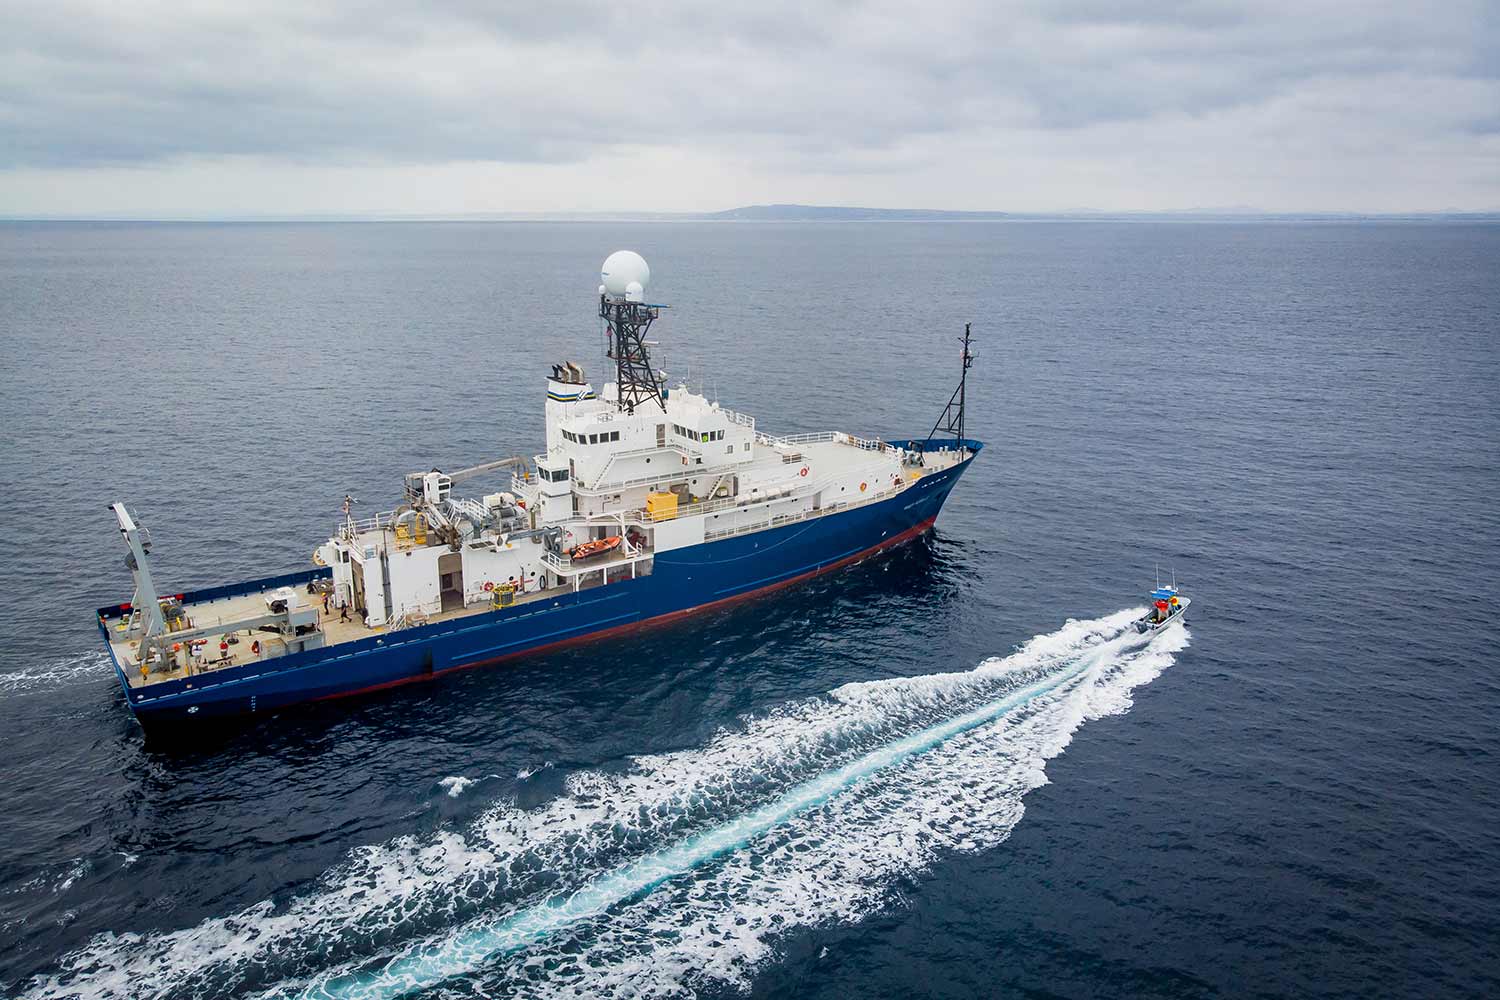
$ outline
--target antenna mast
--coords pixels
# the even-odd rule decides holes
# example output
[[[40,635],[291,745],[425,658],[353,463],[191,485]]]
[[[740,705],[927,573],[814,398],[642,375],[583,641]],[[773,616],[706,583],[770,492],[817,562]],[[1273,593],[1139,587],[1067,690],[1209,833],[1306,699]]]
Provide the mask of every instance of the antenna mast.
[[[648,401],[653,401],[665,412],[660,382],[652,366],[645,338],[653,321],[659,316],[659,307],[639,302],[613,300],[607,295],[600,295],[600,314],[606,321],[608,340],[607,356],[617,363],[618,406],[623,412],[633,413],[636,407]]]
[[[646,336],[662,307],[645,303],[644,290],[650,279],[650,269],[645,260],[633,251],[617,251],[606,259],[601,269],[599,315],[605,321],[607,337],[607,356],[616,362],[618,407],[622,412],[633,414],[637,406],[652,400],[665,414],[666,410],[660,377],[651,364]]]
[[[962,345],[962,366],[960,382],[949,402],[924,443],[924,448],[940,433],[954,435],[955,447],[960,451],[964,448],[965,434],[966,385],[967,374],[972,364],[970,324],[966,322]]]

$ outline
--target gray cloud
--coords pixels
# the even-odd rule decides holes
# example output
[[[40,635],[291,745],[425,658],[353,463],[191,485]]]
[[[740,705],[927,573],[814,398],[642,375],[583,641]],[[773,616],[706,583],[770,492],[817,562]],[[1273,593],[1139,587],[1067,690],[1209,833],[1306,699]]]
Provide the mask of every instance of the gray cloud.
[[[1383,141],[1457,143],[1478,154],[1497,133],[1499,30],[1489,4],[1468,0],[1432,6],[1337,2],[1055,2],[711,5],[690,3],[495,5],[469,0],[435,0],[408,11],[362,2],[261,3],[249,14],[237,5],[88,2],[13,3],[0,44],[0,169],[56,169],[180,163],[198,158],[253,157],[291,164],[332,166],[453,163],[566,164],[586,161],[612,149],[689,149],[781,171],[902,172],[978,143],[1006,147],[1131,150],[1130,125],[1152,136],[1137,156],[1169,155],[1175,138],[1196,134],[1216,118],[1235,117],[1287,148]],[[1465,185],[1484,184],[1493,173],[1464,161]]]

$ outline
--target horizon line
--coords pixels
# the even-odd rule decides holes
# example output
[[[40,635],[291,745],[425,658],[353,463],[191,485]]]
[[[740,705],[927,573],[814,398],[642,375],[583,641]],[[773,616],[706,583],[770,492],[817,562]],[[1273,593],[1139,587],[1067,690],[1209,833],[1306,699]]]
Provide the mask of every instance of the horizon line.
[[[1500,208],[1390,211],[1314,210],[1267,210],[1245,207],[1204,207],[1181,209],[1106,209],[1080,208],[1052,211],[1026,211],[982,209],[887,208],[879,207],[790,203],[763,203],[709,211],[641,211],[587,210],[493,211],[444,213],[373,211],[349,212],[291,212],[174,214],[157,216],[134,213],[26,214],[0,212],[0,222],[153,223],[329,223],[564,222],[681,221],[764,222],[787,221],[1022,221],[1135,219],[1296,220],[1364,220],[1500,219]]]

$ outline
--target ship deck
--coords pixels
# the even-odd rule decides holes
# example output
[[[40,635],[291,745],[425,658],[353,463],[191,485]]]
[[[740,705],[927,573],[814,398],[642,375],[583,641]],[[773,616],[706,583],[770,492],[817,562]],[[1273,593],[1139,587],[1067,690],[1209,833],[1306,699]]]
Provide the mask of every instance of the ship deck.
[[[215,625],[236,623],[265,613],[265,595],[259,591],[188,604],[184,607],[191,629],[210,629],[203,656],[194,658],[192,665],[142,676],[136,651],[137,640],[126,638],[122,629],[125,617],[109,619],[105,623],[110,635],[109,644],[131,688],[142,688],[162,682],[188,678],[260,661],[274,660],[288,653],[285,642],[275,633],[241,628],[232,634],[237,641],[229,644],[227,657],[220,658],[219,642],[224,633],[211,631]],[[324,608],[321,595],[299,594],[318,614],[318,627],[324,636],[324,648],[397,631],[385,626],[367,626],[351,608],[347,620],[339,607]],[[479,603],[425,615],[408,623],[412,625],[433,624],[475,616],[495,610],[488,602]],[[634,557],[618,552],[580,564],[579,572],[590,575],[595,571],[629,565]],[[572,591],[572,587],[555,587],[517,595],[512,607],[556,597]],[[603,585],[587,576],[579,583],[580,590]],[[261,646],[258,653],[252,651],[252,644],[258,640]]]
[[[219,640],[228,633],[213,632],[215,624],[229,625],[266,614],[265,594],[259,591],[186,604],[185,609],[190,629],[206,631],[202,657],[194,657],[189,665],[141,676],[135,640],[125,637],[122,617],[106,618],[109,644],[131,688],[141,688],[167,681],[184,679],[283,656],[288,650],[280,635],[271,632],[238,628],[226,657],[220,657]],[[778,439],[776,449],[766,449],[757,463],[784,465],[815,457],[822,468],[845,472],[874,459],[869,449],[821,436],[819,440]],[[352,608],[347,621],[338,607],[324,608],[322,595],[299,592],[299,596],[317,611],[317,624],[324,637],[324,648],[389,633],[389,626],[368,626]],[[623,567],[641,558],[618,551],[566,569],[566,579],[577,577],[578,590],[604,585],[599,570]],[[495,609],[484,601],[417,617],[407,625],[432,624],[485,614]],[[913,482],[958,463],[964,456],[958,452],[931,451],[923,468],[908,470],[906,477]],[[800,516],[824,516],[885,499],[891,491],[887,487]],[[552,598],[573,590],[567,585],[518,595],[512,607]],[[686,516],[705,513],[734,500],[695,505],[682,513]],[[646,552],[645,572],[650,572],[650,552]],[[252,652],[252,644],[259,640],[259,652]]]

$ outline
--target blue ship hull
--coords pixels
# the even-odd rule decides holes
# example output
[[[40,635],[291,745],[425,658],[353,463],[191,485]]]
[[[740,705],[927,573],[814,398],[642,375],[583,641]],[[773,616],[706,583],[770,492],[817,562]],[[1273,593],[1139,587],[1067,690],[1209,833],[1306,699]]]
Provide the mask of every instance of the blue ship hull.
[[[478,615],[408,629],[191,677],[132,688],[117,660],[114,665],[129,707],[144,726],[269,712],[292,705],[392,687],[650,623],[658,623],[765,592],[842,567],[873,552],[915,538],[932,525],[953,486],[972,461],[974,456],[884,501],[827,516],[660,553],[650,575]],[[188,602],[305,584],[331,571],[323,568],[183,595]],[[99,608],[99,626],[108,646],[107,617],[120,615],[119,607]],[[976,454],[983,444],[968,440],[964,444]],[[892,442],[920,448],[920,442]]]

